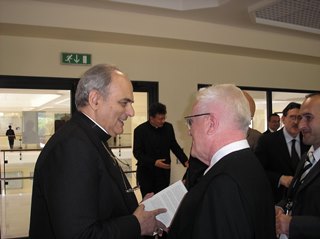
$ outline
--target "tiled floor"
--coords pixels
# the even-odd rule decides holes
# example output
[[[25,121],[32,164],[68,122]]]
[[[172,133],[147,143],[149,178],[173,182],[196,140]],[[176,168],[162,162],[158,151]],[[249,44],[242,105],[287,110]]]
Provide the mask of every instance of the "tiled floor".
[[[0,214],[1,216],[1,239],[18,238],[27,238],[28,234],[29,225],[30,217],[31,193],[23,193],[25,194],[19,193],[21,194],[14,194],[2,195],[0,196],[1,202]],[[139,190],[135,192],[138,200],[141,200],[141,194]]]
[[[17,194],[15,195],[2,195],[1,198],[1,238],[5,239],[6,238],[28,237],[29,220],[30,214],[31,194]]]

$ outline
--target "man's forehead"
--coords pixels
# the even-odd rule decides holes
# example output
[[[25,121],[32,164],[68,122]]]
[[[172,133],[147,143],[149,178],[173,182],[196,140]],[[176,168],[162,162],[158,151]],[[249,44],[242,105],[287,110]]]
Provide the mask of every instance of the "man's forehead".
[[[160,114],[158,113],[154,116],[157,118],[165,118],[167,116],[164,114]]]
[[[288,112],[288,115],[291,114],[289,115],[294,114],[298,114],[300,109],[296,108],[292,109],[291,108]]]

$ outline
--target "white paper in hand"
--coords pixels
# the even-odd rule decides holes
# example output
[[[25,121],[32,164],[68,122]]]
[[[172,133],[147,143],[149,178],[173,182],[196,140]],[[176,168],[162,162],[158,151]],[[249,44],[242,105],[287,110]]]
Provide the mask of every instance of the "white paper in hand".
[[[160,208],[166,208],[167,212],[160,214],[156,216],[157,220],[161,221],[166,227],[169,227],[177,209],[183,198],[187,192],[187,190],[181,180],[180,180],[175,183],[169,186],[156,194],[152,197],[142,202],[145,206],[145,210],[148,211],[154,210]]]

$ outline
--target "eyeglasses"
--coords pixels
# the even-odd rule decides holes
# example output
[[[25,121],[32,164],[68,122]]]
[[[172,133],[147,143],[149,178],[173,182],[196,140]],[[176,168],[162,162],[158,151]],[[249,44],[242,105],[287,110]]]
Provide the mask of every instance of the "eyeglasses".
[[[197,117],[209,115],[212,113],[203,113],[201,114],[197,114],[184,117],[184,118],[186,121],[187,126],[190,131],[191,125],[192,127],[193,119],[191,118]]]

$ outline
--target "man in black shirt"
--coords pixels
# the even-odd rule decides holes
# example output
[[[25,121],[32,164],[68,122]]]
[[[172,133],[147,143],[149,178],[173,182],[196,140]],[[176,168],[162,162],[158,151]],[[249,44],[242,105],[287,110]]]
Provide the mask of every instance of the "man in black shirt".
[[[167,187],[170,183],[170,173],[171,165],[170,150],[172,151],[183,165],[187,166],[188,159],[176,140],[172,124],[166,122],[166,106],[160,103],[154,103],[149,109],[149,120],[138,126],[134,131],[134,140],[133,153],[138,162],[137,165],[137,177],[140,187],[142,196],[143,196],[150,192],[156,193]]]

